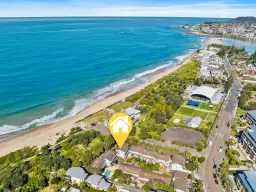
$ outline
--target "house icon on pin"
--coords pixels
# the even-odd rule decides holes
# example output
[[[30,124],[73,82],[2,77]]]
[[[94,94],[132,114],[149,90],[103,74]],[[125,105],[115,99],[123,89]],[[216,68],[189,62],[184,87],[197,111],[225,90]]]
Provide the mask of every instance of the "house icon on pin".
[[[129,132],[129,126],[131,125],[128,120],[128,116],[123,117],[121,116],[120,116],[116,119],[110,124],[113,128],[112,127],[113,133],[120,133],[118,132],[127,133]],[[120,130],[121,128],[121,131]]]

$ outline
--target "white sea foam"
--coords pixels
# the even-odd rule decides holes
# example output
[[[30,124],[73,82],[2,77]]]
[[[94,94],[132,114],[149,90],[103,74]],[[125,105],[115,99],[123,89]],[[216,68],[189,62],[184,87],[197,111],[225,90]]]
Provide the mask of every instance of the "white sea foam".
[[[176,60],[178,60],[178,62],[181,62],[192,54],[195,50],[188,50],[190,51],[182,55],[176,57]]]
[[[36,127],[49,124],[74,116],[85,108],[94,103],[105,98],[106,97],[126,88],[133,83],[136,84],[136,81],[145,81],[144,77],[154,73],[165,68],[169,67],[173,65],[173,62],[169,61],[169,62],[163,65],[157,67],[153,69],[145,71],[141,73],[136,74],[130,78],[121,80],[113,83],[108,86],[105,87],[97,90],[85,98],[82,98],[74,101],[74,106],[67,114],[60,117],[60,113],[64,113],[64,108],[59,109],[56,111],[52,113],[41,118],[36,119],[32,121],[21,126],[8,125],[4,125],[0,127],[0,135],[8,135],[14,132],[16,132],[28,129],[32,127]],[[182,60],[188,56],[191,52],[181,56],[175,58],[179,60],[179,61]]]
[[[39,126],[47,124],[53,121],[59,113],[61,113],[64,109],[65,108],[61,108],[57,110],[50,114],[34,120],[21,126],[8,125],[4,125],[0,127],[0,135],[5,135],[10,133],[27,129],[32,126]]]

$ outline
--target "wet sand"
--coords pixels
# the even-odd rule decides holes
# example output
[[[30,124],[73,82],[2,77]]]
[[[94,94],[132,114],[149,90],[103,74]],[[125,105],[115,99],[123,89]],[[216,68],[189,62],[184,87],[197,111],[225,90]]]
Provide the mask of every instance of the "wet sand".
[[[27,146],[32,147],[32,146],[41,147],[49,143],[54,144],[55,143],[59,133],[68,133],[72,128],[76,126],[76,122],[111,105],[137,92],[146,87],[152,83],[170,74],[178,69],[183,65],[189,62],[193,55],[193,54],[186,58],[181,62],[177,65],[171,68],[170,68],[156,72],[146,83],[139,85],[135,87],[115,94],[110,96],[87,107],[75,116],[66,119],[58,122],[43,126],[37,127],[29,131],[13,136],[7,138],[1,141],[0,142],[0,156],[3,156],[9,153],[23,148]],[[216,43],[221,42],[218,38],[210,38],[206,44]]]

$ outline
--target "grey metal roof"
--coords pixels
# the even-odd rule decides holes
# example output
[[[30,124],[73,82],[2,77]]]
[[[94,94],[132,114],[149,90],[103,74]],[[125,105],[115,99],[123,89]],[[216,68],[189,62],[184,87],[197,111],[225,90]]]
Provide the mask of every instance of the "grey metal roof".
[[[223,96],[224,95],[220,92],[216,92],[212,98],[211,99],[211,103],[214,104],[218,104],[222,98]]]
[[[83,168],[79,167],[71,167],[73,168],[69,168],[66,172],[66,176],[70,176],[70,177],[78,179],[83,180],[88,176],[88,173],[85,172]]]
[[[125,113],[130,116],[136,114],[140,113],[140,111],[136,109],[130,107],[126,109],[125,108],[124,113]]]
[[[256,110],[249,110],[251,111],[247,111],[247,112],[252,118],[256,120]]]
[[[217,89],[211,87],[205,86],[201,86],[197,88],[192,92],[191,96],[192,94],[192,96],[195,95],[201,95],[208,98],[210,100],[212,99],[217,90]]]
[[[191,124],[200,125],[201,121],[202,121],[201,117],[196,117],[192,118],[192,119],[189,123]]]
[[[93,185],[98,186],[100,182],[103,177],[103,176],[95,174],[91,175],[86,179],[86,181],[87,183]]]
[[[242,182],[248,192],[255,192],[256,190],[256,171],[245,171],[242,173],[238,173],[238,176]]]
[[[111,184],[107,182],[106,182],[104,178],[102,178],[98,186],[98,188],[102,190],[107,191]]]

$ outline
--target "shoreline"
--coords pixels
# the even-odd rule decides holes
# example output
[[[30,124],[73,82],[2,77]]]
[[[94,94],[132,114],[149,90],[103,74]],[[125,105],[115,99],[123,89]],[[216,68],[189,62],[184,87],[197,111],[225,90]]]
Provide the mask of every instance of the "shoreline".
[[[195,54],[194,52],[177,64],[164,70],[156,71],[147,82],[138,85],[132,88],[116,93],[97,102],[87,107],[74,116],[54,123],[37,127],[25,132],[12,136],[6,138],[0,141],[0,157],[5,155],[11,152],[21,149],[25,147],[41,147],[47,144],[54,144],[59,137],[60,134],[64,133],[68,133],[72,128],[76,127],[76,122],[86,117],[106,108],[135,93],[155,82],[160,79],[172,73],[178,69],[185,64],[188,63]],[[208,45],[214,42],[222,42],[217,38],[212,38],[208,39],[205,45]]]

